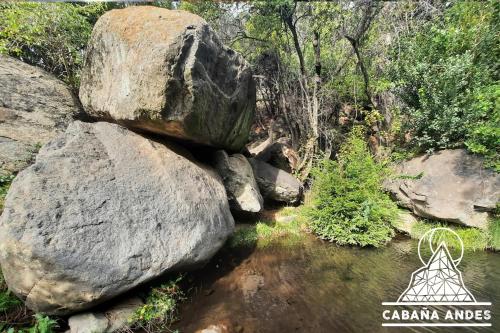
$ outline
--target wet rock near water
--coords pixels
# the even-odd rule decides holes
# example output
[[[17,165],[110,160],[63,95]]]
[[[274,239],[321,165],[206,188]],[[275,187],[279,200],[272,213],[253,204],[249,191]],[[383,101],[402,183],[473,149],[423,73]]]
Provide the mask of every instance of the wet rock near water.
[[[482,158],[469,154],[463,149],[455,149],[453,150],[443,150],[430,155],[421,156],[402,163],[396,167],[395,173],[398,178],[386,182],[385,186],[401,206],[408,208],[416,215],[421,217],[486,229],[488,225],[488,212],[495,210],[500,196],[500,175],[492,170],[485,169]]]
[[[4,173],[15,173],[24,168],[31,162],[39,147],[63,131],[72,120],[80,115],[81,111],[78,101],[67,85],[52,75],[39,68],[27,64],[21,61],[8,56],[0,55],[0,169]]]
[[[217,151],[214,156],[216,169],[221,177],[225,186],[231,208],[237,211],[255,213],[260,212],[263,208],[263,200],[254,176],[253,170],[247,159],[242,154],[235,154],[230,156],[224,151]]]
[[[89,43],[81,81],[80,98],[87,113],[96,118],[115,121],[130,127],[235,151],[240,150],[246,142],[254,116],[256,90],[250,67],[241,55],[223,45],[215,33],[201,17],[187,12],[147,6],[134,6],[123,9],[110,11],[101,16],[95,26]]]
[[[164,145],[140,136],[118,125],[107,123],[85,123],[76,121],[66,131],[43,147],[33,165],[19,173],[11,185],[0,221],[0,264],[9,288],[24,300],[27,306],[38,312],[50,314],[66,314],[86,309],[172,270],[186,270],[202,264],[209,260],[224,243],[234,228],[224,187],[218,175],[211,169],[190,160]]]

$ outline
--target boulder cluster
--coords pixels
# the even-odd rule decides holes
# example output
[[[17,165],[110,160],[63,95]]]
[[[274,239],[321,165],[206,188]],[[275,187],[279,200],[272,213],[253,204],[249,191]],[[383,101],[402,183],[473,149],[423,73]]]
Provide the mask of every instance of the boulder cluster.
[[[78,98],[60,81],[42,70],[5,56],[0,57],[0,162],[3,170],[17,174],[8,193],[0,221],[0,263],[7,285],[34,311],[50,314],[66,315],[92,307],[170,271],[191,269],[208,261],[221,247],[234,230],[233,212],[259,213],[268,200],[291,204],[300,202],[302,193],[301,183],[289,173],[256,157],[248,158],[242,154],[253,121],[256,95],[251,69],[241,55],[223,45],[204,19],[190,13],[147,6],[108,11],[96,23],[87,50]]]

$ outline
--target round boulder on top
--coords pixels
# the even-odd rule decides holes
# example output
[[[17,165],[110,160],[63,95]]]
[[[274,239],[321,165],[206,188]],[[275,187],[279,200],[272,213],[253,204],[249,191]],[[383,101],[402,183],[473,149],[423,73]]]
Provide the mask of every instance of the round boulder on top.
[[[4,212],[0,219],[0,264],[9,288],[24,300],[27,306],[38,312],[53,314],[67,314],[88,308],[169,271],[192,268],[209,260],[224,243],[235,227],[223,184],[214,171],[189,160],[179,148],[169,148],[163,144],[142,137],[118,125],[104,122],[96,123],[74,122],[61,134],[42,148],[33,165],[20,172],[13,182],[6,198]]]
[[[247,141],[254,114],[256,89],[251,70],[241,55],[223,45],[215,33],[202,18],[188,12],[148,6],[138,6],[106,12],[96,23],[89,43],[82,75],[79,95],[86,112],[96,118],[117,122],[125,126],[170,136],[233,151],[241,149]]]

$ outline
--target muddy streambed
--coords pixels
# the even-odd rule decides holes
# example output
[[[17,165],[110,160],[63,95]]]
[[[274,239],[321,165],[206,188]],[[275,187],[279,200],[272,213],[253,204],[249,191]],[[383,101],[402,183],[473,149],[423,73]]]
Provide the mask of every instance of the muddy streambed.
[[[225,332],[437,332],[500,332],[500,254],[482,251],[466,253],[459,266],[466,286],[479,301],[492,301],[492,328],[455,328],[444,330],[440,328],[392,328],[382,327],[382,302],[395,301],[408,285],[412,271],[422,266],[417,254],[417,241],[399,237],[383,249],[363,249],[338,246],[307,237],[305,242],[295,246],[277,244],[263,248],[232,249],[227,248],[222,251],[203,269],[193,274],[190,279],[191,289],[188,300],[181,308],[180,315],[181,319],[174,327],[183,332],[193,332],[215,325]]]

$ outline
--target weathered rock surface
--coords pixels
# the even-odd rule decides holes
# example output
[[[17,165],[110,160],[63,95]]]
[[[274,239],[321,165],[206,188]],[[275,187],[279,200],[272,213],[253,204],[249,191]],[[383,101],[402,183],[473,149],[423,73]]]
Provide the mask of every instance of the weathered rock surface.
[[[414,214],[409,211],[405,210],[401,210],[399,213],[398,219],[392,224],[394,226],[397,231],[411,235],[413,227],[418,223],[418,219],[417,218]]]
[[[249,161],[253,169],[255,177],[261,193],[265,199],[292,204],[298,203],[301,199],[302,195],[302,184],[294,177],[290,174],[280,169],[274,167],[267,163],[254,158],[250,158]]]
[[[254,213],[259,212],[263,209],[263,199],[258,188],[251,165],[243,155],[239,154],[229,156],[225,151],[221,150],[216,152],[214,157],[215,161],[215,167],[222,179],[226,190],[231,208],[237,211],[248,212]]]
[[[140,298],[136,297],[132,297],[119,302],[104,312],[92,312],[82,313],[71,316],[68,320],[69,329],[68,333],[110,333],[125,329],[128,327],[135,312],[144,304]]]
[[[109,323],[107,318],[101,313],[84,313],[82,314],[74,315],[68,319],[68,324],[70,328],[69,333],[106,333]]]
[[[500,175],[490,170],[485,169],[481,158],[468,154],[464,149],[455,149],[453,150],[443,150],[429,156],[421,156],[402,163],[396,169],[396,174],[403,176],[412,176],[419,179],[396,179],[386,183],[386,187],[401,206],[408,208],[415,214],[421,217],[445,221],[474,227],[487,228],[488,211],[494,210],[500,197]]]
[[[222,246],[235,227],[222,182],[214,171],[196,164],[163,145],[140,136],[118,125],[107,123],[83,123],[78,121],[71,124],[66,131],[42,148],[33,165],[20,172],[13,182],[6,198],[4,212],[0,219],[0,263],[8,286],[35,311],[52,314],[65,314],[88,308],[171,270],[186,269],[205,262]]]
[[[81,81],[80,98],[87,113],[94,117],[119,122],[123,125],[231,150],[239,150],[246,143],[254,115],[255,101],[255,86],[250,68],[241,55],[223,45],[214,32],[201,17],[187,12],[147,6],[137,6],[108,12],[100,17],[94,28],[89,44]]]
[[[298,155],[285,138],[281,138],[276,141],[269,144],[254,155],[255,158],[268,163],[273,166],[289,173],[293,172],[296,170],[299,158]],[[259,145],[256,150],[262,148]],[[250,153],[253,152],[249,149]]]
[[[66,128],[69,122],[81,112],[78,101],[73,95],[68,86],[50,74],[39,68],[29,65],[11,57],[0,55],[0,170],[9,173],[16,172],[24,168],[33,157],[40,145],[44,144]]]

